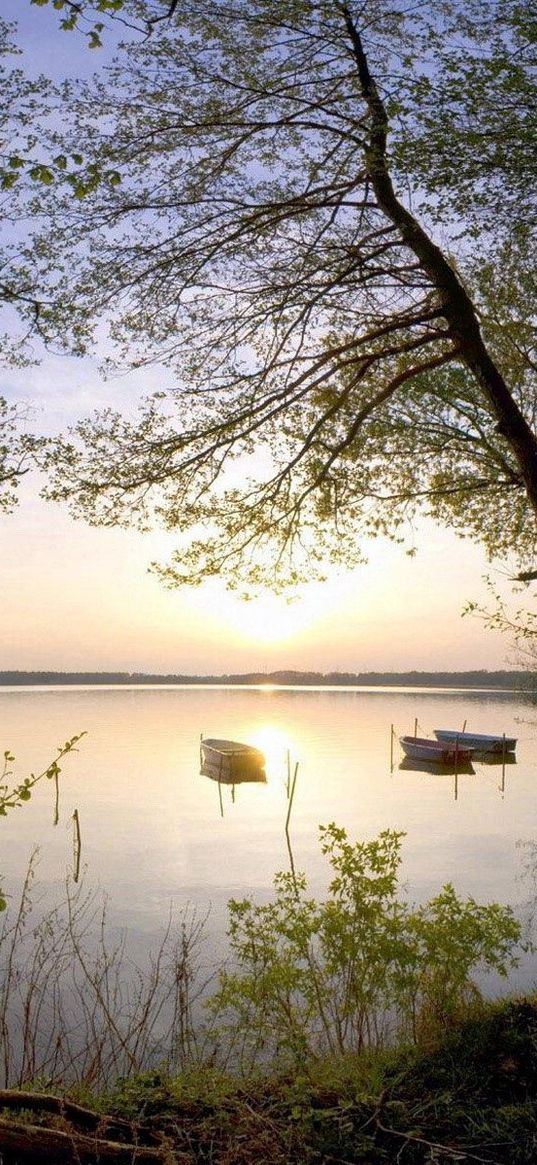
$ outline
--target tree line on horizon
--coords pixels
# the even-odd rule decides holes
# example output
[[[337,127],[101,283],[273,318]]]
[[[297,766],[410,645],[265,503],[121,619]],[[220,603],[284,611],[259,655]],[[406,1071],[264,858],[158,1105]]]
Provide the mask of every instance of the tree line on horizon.
[[[33,671],[11,670],[0,671],[0,685],[124,684],[128,685],[150,683],[188,684],[211,683],[236,684],[286,684],[340,686],[398,685],[403,686],[491,687],[515,689],[532,689],[535,679],[535,674],[528,670],[499,670],[489,671],[485,669],[452,672],[412,670],[404,672],[321,672],[284,669],[270,672],[218,673],[201,674],[122,672],[91,672]]]

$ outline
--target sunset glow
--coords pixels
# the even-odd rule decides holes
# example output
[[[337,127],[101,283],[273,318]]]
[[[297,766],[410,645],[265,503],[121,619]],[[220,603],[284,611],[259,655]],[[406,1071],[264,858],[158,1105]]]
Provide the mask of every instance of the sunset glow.
[[[298,636],[310,628],[326,612],[326,590],[319,594],[319,588],[314,588],[312,593],[306,592],[290,601],[270,593],[247,602],[238,601],[227,595],[221,598],[219,612],[226,622],[237,631],[245,642],[256,642],[262,644],[273,644],[282,643]]]

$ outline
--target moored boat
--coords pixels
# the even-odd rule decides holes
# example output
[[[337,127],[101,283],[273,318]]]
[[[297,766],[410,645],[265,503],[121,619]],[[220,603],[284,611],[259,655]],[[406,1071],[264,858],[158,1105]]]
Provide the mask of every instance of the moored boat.
[[[435,736],[439,742],[454,745],[456,741],[463,747],[471,748],[483,753],[496,753],[514,752],[517,744],[517,739],[504,736],[506,735],[480,734],[470,733],[454,730],[435,729]]]
[[[230,740],[213,738],[201,739],[200,750],[201,773],[214,780],[229,784],[251,781],[262,782],[266,780],[264,753],[250,745]]]
[[[419,760],[435,761],[441,763],[457,764],[470,761],[473,751],[471,747],[459,745],[457,741],[453,744],[436,740],[411,736],[404,736],[399,738],[403,750],[408,757]]]

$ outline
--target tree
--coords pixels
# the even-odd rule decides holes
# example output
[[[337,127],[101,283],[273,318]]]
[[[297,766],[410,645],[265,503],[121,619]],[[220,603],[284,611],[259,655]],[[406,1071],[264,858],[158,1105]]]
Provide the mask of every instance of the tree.
[[[2,233],[0,245],[0,305],[9,317],[0,341],[3,364],[24,364],[28,360],[27,343],[29,335],[39,330],[40,305],[28,270],[21,261],[19,209],[12,195],[24,170],[34,183],[43,180],[45,169],[29,156],[21,157],[22,144],[31,149],[34,143],[29,126],[36,98],[43,99],[48,91],[45,81],[29,82],[13,63],[15,50],[12,38],[13,30],[8,23],[0,19],[0,59],[5,97],[0,115],[0,229]],[[16,504],[21,480],[33,466],[45,442],[27,431],[29,411],[24,404],[10,403],[0,393],[0,514],[10,512]],[[13,307],[22,308],[26,323],[22,336],[13,327]]]
[[[149,0],[132,5],[126,0],[30,0],[31,4],[37,7],[46,7],[51,1],[60,14],[60,27],[65,31],[81,31],[86,36],[89,48],[97,48],[102,46],[102,35],[107,23],[116,22],[135,31],[149,33],[154,25],[162,20],[169,20],[175,13],[180,0],[157,0],[156,5]],[[135,9],[134,21],[125,17],[124,12],[131,9]]]
[[[18,491],[21,480],[35,464],[44,446],[44,440],[24,431],[24,422],[27,410],[16,404],[9,404],[4,397],[0,396],[0,513],[9,513],[17,503]]]
[[[501,593],[500,579],[484,578],[488,593],[488,599],[486,607],[475,601],[469,601],[463,611],[463,615],[472,615],[482,620],[487,628],[507,636],[513,648],[513,658],[517,665],[529,673],[537,671],[537,610],[535,609],[536,593],[526,594],[523,601],[523,605],[519,606],[521,600],[517,597],[535,577],[532,571],[529,577],[522,577],[514,587],[512,578],[509,597]],[[533,608],[527,604],[533,603]]]
[[[534,25],[516,0],[408,6],[401,0],[284,0],[220,0],[209,7],[197,0],[167,6],[124,1],[121,16],[150,26],[150,35],[132,38],[103,82],[67,88],[62,99],[69,129],[50,135],[50,148],[83,158],[84,179],[75,202],[66,188],[38,199],[50,222],[29,251],[52,304],[41,319],[49,334],[82,351],[96,325],[106,319],[122,357],[140,366],[157,359],[177,373],[176,390],[150,398],[135,421],[110,411],[82,422],[48,457],[54,480],[48,491],[94,523],[149,523],[156,518],[180,533],[181,547],[162,575],[172,585],[223,573],[233,582],[297,581],[330,560],[359,561],[361,534],[385,533],[401,539],[405,520],[419,509],[485,541],[490,550],[516,551],[524,564],[536,551],[537,476],[535,321],[528,296],[532,278],[529,256],[536,218],[528,209],[528,181],[532,165]]]

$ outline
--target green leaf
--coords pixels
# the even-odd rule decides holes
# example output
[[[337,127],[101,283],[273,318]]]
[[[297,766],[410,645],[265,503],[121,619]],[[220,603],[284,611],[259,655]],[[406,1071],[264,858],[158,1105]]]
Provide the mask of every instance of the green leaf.
[[[54,180],[54,175],[48,166],[43,164],[37,164],[30,169],[29,174],[32,181],[38,182],[47,185],[53,184]]]

